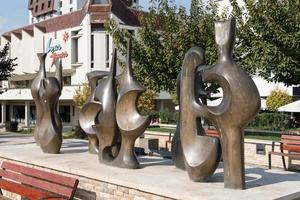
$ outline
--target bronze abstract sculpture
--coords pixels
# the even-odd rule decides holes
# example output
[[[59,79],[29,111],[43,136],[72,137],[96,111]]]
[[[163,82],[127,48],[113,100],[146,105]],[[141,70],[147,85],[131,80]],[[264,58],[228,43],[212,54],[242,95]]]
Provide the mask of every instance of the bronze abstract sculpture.
[[[99,149],[99,144],[98,137],[97,137],[95,129],[93,127],[95,124],[95,120],[97,116],[97,112],[98,114],[100,112],[102,108],[102,104],[98,101],[95,100],[95,90],[99,80],[103,79],[104,77],[108,75],[108,72],[104,71],[94,71],[87,74],[87,75],[89,82],[89,86],[91,91],[91,95],[83,106],[80,113],[79,118],[79,122],[83,130],[84,130],[88,137],[89,141],[89,152],[93,154],[97,154]]]
[[[129,39],[127,46],[127,54],[126,67],[119,79],[120,90],[117,103],[116,110],[116,118],[118,126],[121,132],[122,138],[122,142],[120,151],[115,161],[117,165],[122,167],[129,168],[138,168],[139,165],[134,152],[134,145],[135,141],[146,129],[150,123],[150,118],[145,116],[140,115],[137,109],[137,101],[139,97],[145,90],[135,78],[132,73],[131,54],[131,43]]]
[[[127,58],[125,70],[119,78],[118,82],[119,86],[119,95],[117,92],[116,74],[117,58],[117,51],[114,50],[113,58],[110,71],[108,75],[95,72],[95,73],[98,78],[93,79],[89,78],[89,80],[92,90],[91,96],[83,108],[79,121],[82,128],[90,135],[96,135],[98,139],[95,139],[99,144],[94,143],[93,148],[98,154],[100,162],[110,165],[126,168],[138,168],[139,164],[134,153],[134,145],[136,138],[143,133],[150,123],[150,118],[148,117],[142,116],[138,113],[136,103],[139,96],[144,90],[144,89],[134,77],[131,68],[131,43],[129,39],[128,43]],[[97,85],[94,89],[95,83],[97,81]]]
[[[244,160],[243,137],[243,129],[255,116],[259,110],[260,106],[260,97],[257,89],[253,81],[249,75],[233,61],[232,55],[234,46],[235,34],[235,19],[228,19],[230,20],[215,23],[216,44],[217,44],[219,56],[218,63],[210,67],[204,66],[204,53],[202,49],[194,47],[187,52],[184,59],[180,85],[180,136],[183,158],[186,168],[191,179],[197,181],[205,181],[215,170],[218,164],[220,153],[218,141],[217,139],[206,136],[197,135],[197,118],[204,117],[214,124],[220,135],[224,167],[224,182],[225,188],[241,189],[245,188]],[[198,101],[199,97],[195,95],[197,81],[195,81],[195,74],[197,70],[200,75],[200,81],[217,83],[223,90],[224,95],[221,103],[217,106],[206,106],[202,102]]]
[[[40,62],[40,66],[39,71],[33,81],[31,87],[31,91],[34,101],[36,105],[37,115],[37,122],[35,130],[34,135],[36,142],[41,148],[45,153],[51,153],[55,154],[60,152],[62,141],[62,122],[60,117],[57,111],[58,102],[61,92],[63,86],[62,79],[62,65],[61,60],[57,60],[55,64],[56,70],[55,77],[47,77],[46,72],[45,65],[45,61],[47,54],[38,54]]]
[[[117,127],[115,111],[116,107],[117,93],[116,83],[115,76],[116,76],[117,52],[118,51],[114,50],[113,58],[112,60],[110,72],[107,77],[99,82],[96,88],[95,93],[95,100],[101,102],[102,106],[102,110],[97,114],[96,123],[93,127],[95,129],[99,142],[99,150],[98,154],[100,162],[105,162],[103,163],[111,162],[115,157],[119,150],[120,146],[120,133],[118,127]]]

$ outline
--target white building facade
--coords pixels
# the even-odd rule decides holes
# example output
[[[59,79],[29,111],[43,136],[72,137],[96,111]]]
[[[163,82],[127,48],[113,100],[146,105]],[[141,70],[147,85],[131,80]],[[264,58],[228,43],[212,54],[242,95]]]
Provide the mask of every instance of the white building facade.
[[[135,10],[130,7],[133,5],[132,1],[122,0],[80,0],[74,1],[66,0],[59,1],[53,0],[29,0],[29,3],[40,6],[44,3],[51,6],[58,2],[62,2],[61,10],[62,14],[58,16],[54,15],[48,19],[44,19],[39,22],[5,33],[1,37],[0,45],[1,49],[7,42],[10,46],[10,57],[13,58],[17,57],[15,69],[9,81],[2,81],[2,88],[3,94],[0,95],[1,113],[0,120],[2,124],[8,121],[17,121],[26,126],[35,125],[36,113],[35,105],[32,98],[30,89],[31,83],[39,68],[39,64],[37,53],[47,52],[46,65],[47,72],[50,76],[54,73],[55,67],[51,67],[56,58],[62,58],[64,87],[60,98],[59,109],[64,125],[68,125],[77,124],[79,109],[73,104],[73,97],[77,88],[87,82],[86,73],[96,70],[108,71],[110,66],[110,62],[113,49],[112,37],[104,30],[104,24],[109,17],[115,19],[124,27],[134,31],[138,28],[138,20]],[[46,14],[41,11],[42,15],[34,14],[34,22]],[[66,9],[73,5],[77,10]],[[34,12],[30,8],[31,18]]]

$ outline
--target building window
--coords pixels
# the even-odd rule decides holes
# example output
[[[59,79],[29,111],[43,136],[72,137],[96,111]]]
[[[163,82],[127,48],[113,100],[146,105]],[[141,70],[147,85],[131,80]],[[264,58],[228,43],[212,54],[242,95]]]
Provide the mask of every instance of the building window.
[[[16,121],[20,123],[24,123],[25,121],[25,106],[15,105],[13,107],[12,119],[10,120]]]
[[[70,0],[70,4],[74,3],[73,2],[73,0]]]
[[[93,63],[94,59],[94,35],[91,35],[91,60]]]
[[[70,106],[59,106],[59,113],[63,122],[66,123],[70,123],[71,121],[71,111]]]
[[[48,8],[52,7],[51,6],[51,0],[49,0],[48,3]]]
[[[59,15],[62,15],[62,11],[59,11]]]
[[[93,4],[108,4],[109,2],[109,0],[93,0]]]
[[[63,85],[66,86],[71,86],[71,76],[67,76],[63,77]]]
[[[60,7],[62,7],[62,1],[60,1]]]
[[[44,10],[44,3],[42,3],[41,8],[41,10]]]
[[[31,23],[34,23],[34,18],[31,18]]]
[[[73,10],[72,6],[70,9],[70,12],[74,11]]]
[[[38,5],[36,5],[35,10],[36,13],[38,10]]]
[[[109,36],[107,33],[106,38],[106,61],[109,61],[109,51],[110,47],[109,44],[110,40],[109,42]]]
[[[40,2],[38,1],[40,0],[36,0],[36,3]]]
[[[31,0],[30,3],[31,6],[33,4],[33,0]]]

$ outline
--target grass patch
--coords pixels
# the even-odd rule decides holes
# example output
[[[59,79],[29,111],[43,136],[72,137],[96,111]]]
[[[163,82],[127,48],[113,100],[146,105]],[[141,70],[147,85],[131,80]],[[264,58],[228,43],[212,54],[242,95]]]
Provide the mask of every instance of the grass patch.
[[[154,127],[149,127],[151,128],[147,128],[147,131],[164,132],[170,133],[170,132],[174,133],[176,129],[174,128],[168,128]]]
[[[32,135],[34,133],[34,129],[32,128],[27,128],[29,129],[24,129],[19,132],[19,133],[28,135]]]
[[[275,136],[269,135],[271,136],[259,135],[245,135],[245,138],[248,139],[256,139],[261,140],[276,141],[280,141],[280,136]]]

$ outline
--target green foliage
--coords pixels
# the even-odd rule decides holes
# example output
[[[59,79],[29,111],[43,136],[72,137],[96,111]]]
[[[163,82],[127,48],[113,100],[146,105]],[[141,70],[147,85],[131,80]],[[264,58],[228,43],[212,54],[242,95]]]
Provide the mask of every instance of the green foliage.
[[[149,113],[155,109],[155,101],[156,93],[154,91],[150,90],[147,90],[139,97],[137,105],[138,106],[138,110],[142,113]]]
[[[266,101],[267,109],[271,111],[277,111],[278,108],[284,105],[288,104],[292,102],[292,97],[288,95],[288,93],[284,91],[280,90],[273,90],[269,96],[267,97]]]
[[[171,99],[174,104],[174,105],[178,105],[179,103],[177,95],[177,93],[173,92],[171,94],[170,92]]]
[[[11,72],[15,69],[14,68],[17,64],[13,63],[15,62],[17,58],[11,59],[10,59],[8,55],[9,51],[9,46],[7,43],[1,51],[0,49],[0,81],[5,80],[6,80],[11,76]]]
[[[289,128],[289,120],[290,116],[288,114],[280,113],[260,113],[262,114],[257,115],[255,119],[248,125],[248,127],[266,130],[284,130],[288,128]]]
[[[172,124],[177,122],[179,118],[179,112],[161,111],[163,112],[159,112],[160,123],[165,124]]]
[[[126,47],[126,39],[132,36],[133,46],[133,53],[132,58],[134,62],[133,70],[138,80],[146,87],[156,92],[165,91],[174,92],[176,87],[176,82],[177,76],[181,68],[184,56],[188,49],[194,46],[198,46],[205,49],[207,63],[211,64],[215,62],[217,58],[217,54],[214,37],[214,21],[218,18],[217,15],[216,5],[210,0],[208,4],[198,0],[192,0],[190,14],[182,7],[177,7],[173,1],[163,0],[150,0],[151,6],[148,13],[140,15],[140,20],[141,26],[138,32],[137,37],[133,37],[128,31],[121,29],[115,21],[109,20],[106,24],[107,31],[113,36],[115,44],[120,51],[125,53]]]
[[[77,89],[76,88],[75,93],[73,97],[73,100],[76,106],[80,108],[83,106],[91,94],[91,92],[88,84],[84,83],[86,84],[84,84]]]
[[[274,0],[249,0],[245,1],[245,6],[239,7],[236,0],[231,0],[233,7],[233,15],[236,16],[238,23],[237,37],[238,39],[235,51],[236,61],[243,67],[253,74],[259,71],[259,75],[270,81],[284,82],[286,85],[299,84],[300,82],[300,11],[300,4],[299,0],[282,1]]]

